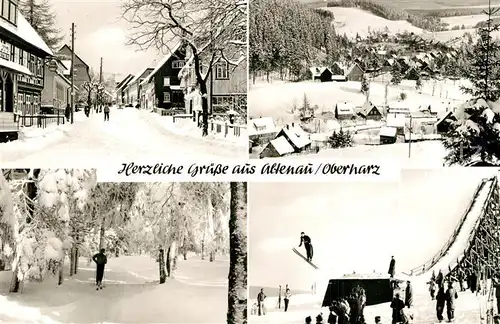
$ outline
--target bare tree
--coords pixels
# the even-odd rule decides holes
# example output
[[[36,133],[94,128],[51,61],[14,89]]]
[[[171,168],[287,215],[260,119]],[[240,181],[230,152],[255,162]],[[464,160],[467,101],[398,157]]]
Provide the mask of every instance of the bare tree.
[[[188,63],[193,69],[202,99],[202,136],[208,135],[208,118],[209,114],[208,95],[208,82],[214,66],[221,59],[226,61],[234,68],[246,58],[247,36],[246,26],[247,22],[247,1],[229,0],[126,0],[123,6],[123,16],[132,26],[132,33],[129,39],[129,44],[137,46],[142,50],[154,48],[162,52],[172,52],[173,45],[182,42],[189,51],[190,57]]]

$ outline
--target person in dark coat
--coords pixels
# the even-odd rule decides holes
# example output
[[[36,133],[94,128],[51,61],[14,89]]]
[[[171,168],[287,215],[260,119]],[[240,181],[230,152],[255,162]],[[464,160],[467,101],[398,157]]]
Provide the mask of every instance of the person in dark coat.
[[[459,283],[460,290],[462,293],[465,289],[464,288],[464,271],[463,269],[459,267],[458,270],[457,275]]]
[[[92,259],[96,264],[96,281],[97,289],[102,289],[102,283],[104,272],[105,266],[107,263],[107,258],[105,254],[105,249],[100,249],[100,252],[94,255]]]
[[[305,323],[307,324],[311,324],[312,323],[312,319],[311,316],[307,316],[305,319]]]
[[[492,277],[493,288],[494,286],[495,290],[495,294],[497,309],[497,314],[500,314],[500,279],[498,274],[497,274]]]
[[[408,280],[407,283],[405,290],[405,306],[410,309],[413,304],[413,291],[410,280],[409,282]]]
[[[291,296],[291,292],[287,284],[284,297],[284,302],[285,306],[284,311],[287,312],[289,304],[289,301]]]
[[[448,288],[445,294],[448,321],[450,322],[453,321],[454,317],[455,305],[455,301],[458,297],[458,293],[457,292],[453,287],[453,283],[449,281],[448,286]]]
[[[435,299],[436,288],[436,284],[434,280],[432,280],[428,283],[429,285],[429,290],[432,301],[433,300]]]
[[[402,311],[405,306],[404,302],[400,297],[399,293],[397,293],[393,299],[390,306],[392,309],[392,323],[394,324],[402,322]]]
[[[322,313],[321,313],[317,315],[316,318],[316,324],[323,324],[323,318]]]
[[[264,290],[263,288],[262,288],[257,297],[258,312],[258,316],[261,316],[266,314],[266,311],[264,302],[267,296],[265,295]]]
[[[337,324],[337,316],[334,311],[334,309],[335,308],[331,307],[329,308],[330,312],[328,319],[328,324]]]
[[[71,114],[71,107],[69,103],[68,103],[65,109],[65,117],[67,122],[71,121],[70,120]]]
[[[391,256],[391,259],[389,267],[388,274],[389,274],[391,278],[393,278],[395,274],[395,261],[394,256]]]
[[[439,286],[441,287],[438,287],[438,292],[436,296],[436,312],[437,318],[439,322],[442,322],[444,318],[443,315],[445,305],[446,301],[446,297],[445,290],[443,286]]]
[[[299,246],[300,247],[301,247],[303,243],[306,251],[306,257],[309,262],[313,261],[312,260],[313,254],[313,249],[310,237],[303,232],[301,232],[301,238]]]
[[[109,121],[109,117],[111,104],[109,104],[104,107],[104,121]]]
[[[440,271],[439,269],[439,272],[436,278],[436,283],[438,287],[438,289],[444,285],[444,276],[441,269]]]
[[[470,281],[470,286],[469,286],[472,293],[475,293],[477,290],[478,277],[475,271],[471,271],[470,276],[469,283]]]

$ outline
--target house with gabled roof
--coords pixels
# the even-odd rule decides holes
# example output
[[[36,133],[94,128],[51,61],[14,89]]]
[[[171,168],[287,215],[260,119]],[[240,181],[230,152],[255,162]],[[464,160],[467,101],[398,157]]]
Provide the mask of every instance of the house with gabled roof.
[[[444,134],[448,133],[451,128],[452,124],[457,121],[457,118],[453,112],[453,111],[450,110],[444,114],[441,118],[439,118],[435,125],[436,130],[438,134]]]
[[[134,77],[134,75],[130,74],[129,74],[117,84],[116,89],[116,101],[118,105],[124,105],[128,103],[128,97],[126,96],[126,92],[125,90],[128,84]]]
[[[378,107],[374,105],[371,101],[366,101],[361,108],[361,111],[358,113],[362,118],[370,120],[381,120],[382,118],[382,113]]]
[[[75,52],[74,59],[74,67],[71,66],[71,62],[72,52],[71,47],[65,44],[57,51],[56,55],[63,63],[68,69],[63,73],[69,80],[74,72],[74,85],[80,89],[83,89],[82,85],[86,82],[91,82],[90,70],[90,66]]]
[[[338,120],[342,120],[351,119],[355,117],[355,105],[351,102],[338,102],[335,107],[335,111],[334,114],[336,119]]]
[[[267,143],[273,139],[277,136],[279,130],[276,125],[272,117],[262,117],[250,119],[249,123],[250,123],[248,132],[249,138],[256,145],[261,145]]]
[[[148,76],[146,76],[142,82],[142,86],[146,86],[150,83],[154,83],[154,93],[155,107],[162,113],[172,113],[176,109],[184,109],[184,95],[181,84],[179,73],[186,63],[186,46],[183,42],[179,42],[171,48],[169,53],[164,56],[156,65]]]
[[[125,92],[128,93],[128,104],[132,104],[135,107],[140,106],[138,107],[143,107],[143,102],[141,105],[141,96],[142,82],[151,74],[154,69],[153,67],[146,67],[137,72],[134,77],[130,80],[125,88]]]
[[[315,81],[320,80],[318,81],[324,82],[328,82],[332,81],[332,78],[333,74],[329,67],[312,67],[309,69],[312,76],[312,80]]]
[[[289,155],[295,152],[293,147],[287,139],[283,136],[279,136],[269,142],[259,155],[260,159],[267,158],[275,158],[284,156]]]
[[[347,81],[356,81],[361,82],[362,79],[365,72],[364,71],[358,63],[353,63],[348,69],[345,74]]]

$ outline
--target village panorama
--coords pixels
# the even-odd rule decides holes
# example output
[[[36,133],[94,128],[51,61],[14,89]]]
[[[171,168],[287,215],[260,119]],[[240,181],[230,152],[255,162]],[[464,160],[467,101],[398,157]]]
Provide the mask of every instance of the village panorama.
[[[348,0],[334,1],[256,0],[250,3],[249,58],[249,137],[251,158],[307,157],[352,159],[385,158],[401,161],[405,166],[438,167],[449,165],[497,165],[500,149],[500,106],[497,102],[500,94],[498,9],[492,4],[461,1],[460,7],[452,1],[446,4],[422,3],[409,4],[402,1],[368,1]]]
[[[2,0],[0,15],[0,160],[17,168],[21,165],[52,166],[64,162],[66,166],[98,166],[104,161],[121,162],[150,156],[171,160],[191,159],[199,157],[230,159],[247,156],[246,110],[247,70],[246,2],[229,0],[199,1],[194,5],[185,0],[131,0],[120,2],[84,2],[71,6],[61,0]]]

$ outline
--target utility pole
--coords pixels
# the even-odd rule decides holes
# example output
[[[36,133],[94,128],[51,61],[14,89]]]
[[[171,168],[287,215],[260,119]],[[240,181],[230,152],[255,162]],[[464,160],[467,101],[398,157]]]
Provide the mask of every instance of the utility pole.
[[[74,122],[74,114],[75,108],[74,103],[75,99],[74,82],[74,76],[75,70],[76,70],[74,65],[75,57],[74,45],[75,41],[75,25],[76,24],[72,23],[71,30],[71,124],[75,123]]]
[[[97,92],[98,102],[101,107],[100,109],[102,109],[103,96],[102,92],[103,76],[103,59],[101,56],[100,61],[100,67],[99,78],[99,82]]]
[[[412,116],[410,112],[410,117],[409,134],[409,140],[408,145],[409,143],[408,151],[409,149],[408,154],[408,158],[411,158],[411,148],[412,132],[413,128],[412,123]]]
[[[103,83],[103,59],[101,56],[100,61],[100,67],[99,82],[102,83]]]

